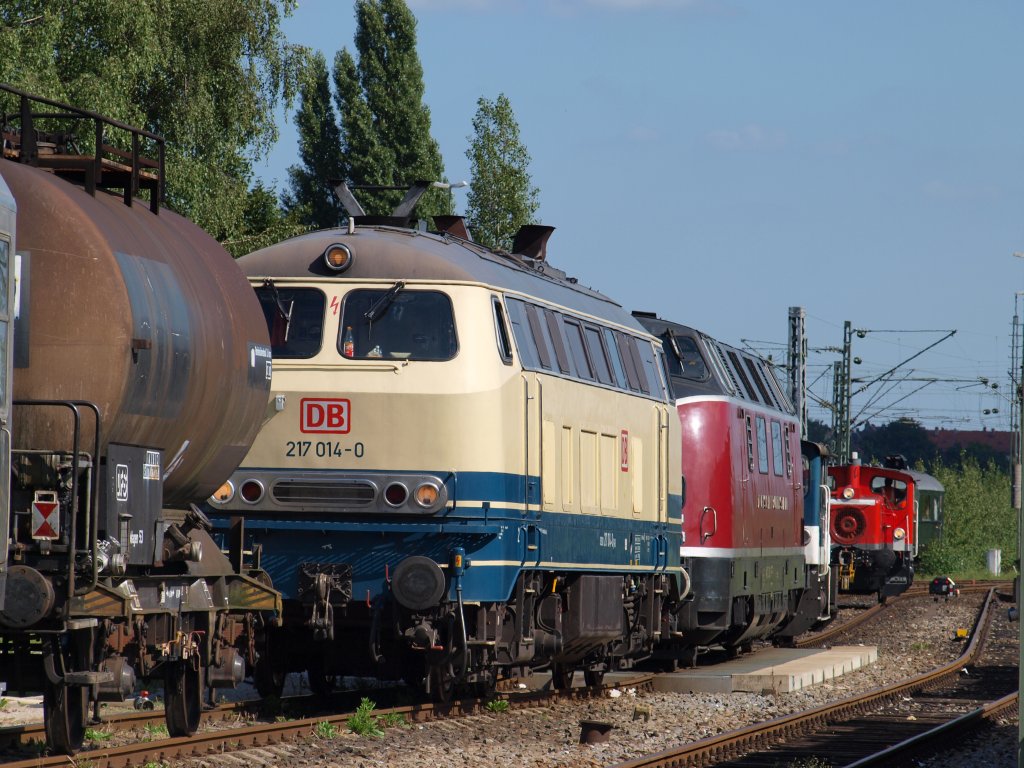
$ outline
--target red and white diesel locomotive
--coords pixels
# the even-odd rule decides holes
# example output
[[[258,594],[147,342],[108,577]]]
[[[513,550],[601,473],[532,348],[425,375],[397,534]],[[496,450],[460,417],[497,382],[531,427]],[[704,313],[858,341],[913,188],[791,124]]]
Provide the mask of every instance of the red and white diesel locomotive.
[[[717,643],[732,651],[749,649],[753,641],[770,635],[792,637],[828,616],[830,603],[826,543],[818,521],[805,521],[804,484],[799,421],[789,398],[766,360],[717,341],[700,332],[647,313],[634,312],[638,320],[664,343],[672,392],[682,426],[682,460],[685,479],[681,555],[692,582],[693,599],[685,604],[677,617],[678,643],[685,645],[691,662],[702,647]],[[821,505],[813,504],[809,512],[819,516]]]
[[[913,560],[916,555],[917,512],[915,479],[905,468],[905,463],[886,460],[887,467],[862,466],[854,453],[853,463],[829,468],[832,496],[830,533],[832,541],[831,562],[837,575],[840,591],[858,594],[877,593],[879,601],[904,592],[912,583],[914,574]]]

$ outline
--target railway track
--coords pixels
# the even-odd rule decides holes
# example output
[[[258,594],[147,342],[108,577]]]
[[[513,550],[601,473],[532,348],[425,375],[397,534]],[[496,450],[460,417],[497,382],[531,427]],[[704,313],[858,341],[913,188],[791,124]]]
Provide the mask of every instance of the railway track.
[[[904,750],[925,748],[937,735],[959,734],[962,727],[976,727],[997,712],[1016,706],[1016,668],[1009,665],[977,665],[986,643],[995,610],[994,590],[990,590],[964,653],[959,658],[932,671],[848,699],[726,733],[666,751],[618,764],[615,768],[647,768],[703,766],[757,768],[788,765],[794,761],[827,755],[833,766],[885,765],[904,760]]]
[[[231,752],[235,755],[248,749],[262,748],[290,740],[306,738],[324,730],[344,729],[355,714],[354,708],[341,713],[246,724],[237,718],[232,724],[227,714],[232,708],[226,706],[221,713],[210,712],[211,718],[200,731],[191,737],[161,739],[106,748],[85,750],[76,756],[35,756],[3,762],[3,768],[41,768],[87,764],[92,768],[124,768]],[[647,674],[614,684],[565,690],[515,691],[496,694],[495,700],[507,702],[509,710],[545,707],[555,700],[570,700],[605,696],[608,690],[618,685],[644,690],[652,690],[654,675]],[[489,699],[466,699],[448,704],[423,704],[375,709],[370,716],[388,720],[401,720],[407,723],[421,723],[434,720],[465,717],[486,712]],[[139,727],[147,721],[145,716],[129,716],[115,721],[122,727]],[[162,713],[152,719],[162,721]]]
[[[884,603],[877,603],[865,609],[849,620],[837,625],[828,627],[793,642],[792,647],[799,648],[808,648],[823,647],[830,644],[835,638],[854,628],[874,620],[902,601],[930,597],[927,584],[915,584],[901,595],[890,598]],[[1012,582],[972,582],[959,585],[961,594],[983,594],[991,589],[1001,592],[1012,592],[1013,586]]]

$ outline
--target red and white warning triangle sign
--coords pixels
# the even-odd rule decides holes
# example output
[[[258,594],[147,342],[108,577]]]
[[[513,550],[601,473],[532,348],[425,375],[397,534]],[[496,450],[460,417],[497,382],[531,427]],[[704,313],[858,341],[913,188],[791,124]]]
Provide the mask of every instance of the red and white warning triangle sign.
[[[32,538],[52,540],[59,538],[59,504],[55,501],[34,500],[32,504]]]

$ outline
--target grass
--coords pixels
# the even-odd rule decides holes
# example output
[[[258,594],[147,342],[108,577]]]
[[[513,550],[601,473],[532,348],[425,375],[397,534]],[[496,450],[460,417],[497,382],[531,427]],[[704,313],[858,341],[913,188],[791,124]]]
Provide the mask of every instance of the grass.
[[[86,728],[85,733],[85,739],[94,742],[103,742],[111,739],[114,734],[110,731],[100,729]]]
[[[378,724],[384,728],[397,727],[405,727],[409,725],[405,715],[397,712],[392,712],[377,716]]]
[[[487,703],[486,707],[489,712],[496,713],[501,713],[508,712],[510,707],[508,700],[495,699]]]
[[[380,726],[378,717],[372,714],[377,704],[368,698],[364,697],[361,701],[355,712],[348,720],[348,726],[349,730],[358,735],[371,736],[383,736],[383,731]]]
[[[314,736],[321,739],[327,740],[335,738],[338,734],[338,729],[336,725],[327,721],[320,722],[314,727],[313,732]]]
[[[168,737],[168,732],[165,724],[147,724],[143,726],[144,734],[144,740],[148,741],[156,739],[160,739]]]

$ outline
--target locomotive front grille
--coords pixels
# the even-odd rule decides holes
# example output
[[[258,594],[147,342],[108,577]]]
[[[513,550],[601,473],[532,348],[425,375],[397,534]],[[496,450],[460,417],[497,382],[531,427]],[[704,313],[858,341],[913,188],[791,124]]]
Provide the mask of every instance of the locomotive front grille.
[[[327,507],[335,506],[339,507],[368,506],[376,500],[377,490],[372,484],[364,482],[322,480],[280,480],[273,485],[271,493],[275,501],[282,505],[300,505],[315,504]]]

